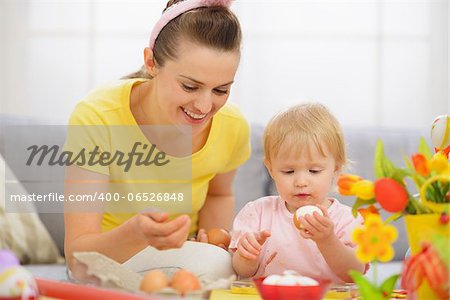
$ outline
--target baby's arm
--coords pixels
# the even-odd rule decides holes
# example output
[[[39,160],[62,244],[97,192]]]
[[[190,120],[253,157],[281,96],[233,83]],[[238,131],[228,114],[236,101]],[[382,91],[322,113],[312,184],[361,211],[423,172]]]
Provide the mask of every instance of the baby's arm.
[[[324,240],[316,243],[322,255],[329,266],[338,277],[342,280],[346,282],[353,282],[353,280],[348,274],[349,270],[356,270],[362,272],[365,270],[365,265],[357,260],[354,250],[350,247],[345,245],[342,241],[339,240],[337,236],[333,234],[334,235],[327,240]]]
[[[348,274],[349,270],[356,270],[362,272],[365,270],[365,265],[357,260],[354,249],[346,245],[338,238],[334,232],[334,223],[329,217],[328,213],[325,207],[318,205],[324,215],[321,216],[315,212],[313,216],[307,215],[301,222],[303,223],[305,230],[300,231],[300,233],[304,238],[311,239],[315,242],[322,255],[329,266],[340,279],[346,282],[353,282],[352,278]]]
[[[260,262],[259,256],[263,245],[268,237],[270,237],[270,232],[265,230],[258,232],[250,232],[246,233],[240,238],[237,246],[237,250],[233,254],[232,261],[233,267],[236,273],[241,276],[246,278],[251,277],[257,272]]]

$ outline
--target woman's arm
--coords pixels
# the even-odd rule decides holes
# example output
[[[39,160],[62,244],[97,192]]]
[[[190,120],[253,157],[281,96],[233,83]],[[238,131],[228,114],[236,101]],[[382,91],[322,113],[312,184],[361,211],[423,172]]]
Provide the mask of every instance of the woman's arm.
[[[198,228],[207,230],[213,228],[221,228],[229,230],[231,229],[232,220],[234,211],[234,198],[232,190],[232,185],[236,170],[234,170],[227,173],[217,174],[210,182],[207,196],[204,204],[199,213],[199,221]]]
[[[65,255],[70,269],[71,268],[73,259],[72,254],[77,251],[96,251],[105,255],[121,263],[147,246],[151,245],[158,249],[165,249],[181,247],[188,235],[190,224],[190,220],[188,216],[183,215],[167,223],[168,213],[144,213],[138,214],[121,225],[110,231],[106,232],[101,232],[101,224],[103,216],[96,206],[95,211],[81,212],[74,212],[69,204],[65,209]],[[86,188],[77,189],[78,193],[87,194],[93,194],[96,192],[104,192],[108,191],[108,176],[85,170],[75,166],[69,166],[66,170],[65,193],[67,198],[70,194],[74,194],[73,189],[75,183],[80,188],[79,180],[82,178],[84,182],[96,183],[95,191],[91,188]]]

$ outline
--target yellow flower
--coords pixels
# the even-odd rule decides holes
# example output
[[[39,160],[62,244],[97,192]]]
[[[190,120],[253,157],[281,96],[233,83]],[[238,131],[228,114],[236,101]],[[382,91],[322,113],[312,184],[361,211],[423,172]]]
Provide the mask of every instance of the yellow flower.
[[[449,164],[447,158],[443,153],[439,152],[435,154],[429,162],[428,164],[430,169],[437,172],[439,174],[443,173],[449,168]]]
[[[397,238],[398,233],[395,227],[391,225],[384,225],[380,216],[376,214],[371,214],[366,217],[365,222],[363,227],[356,228],[353,232],[352,237],[354,241],[358,244],[356,255],[359,260],[364,263],[367,263],[376,259],[382,262],[390,261],[394,255],[394,251],[391,245]]]
[[[352,185],[351,188],[351,192],[355,194],[358,198],[365,200],[369,200],[374,198],[374,185],[372,181],[368,180],[360,180]]]

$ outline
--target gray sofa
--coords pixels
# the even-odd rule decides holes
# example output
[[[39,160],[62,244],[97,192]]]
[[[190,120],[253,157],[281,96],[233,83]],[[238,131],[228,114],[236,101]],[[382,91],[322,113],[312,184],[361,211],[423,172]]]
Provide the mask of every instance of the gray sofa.
[[[403,165],[403,155],[414,153],[417,149],[420,135],[428,138],[427,129],[419,130],[408,129],[356,128],[344,128],[344,132],[348,150],[348,155],[351,161],[350,171],[366,178],[373,178],[373,157],[376,140],[380,139],[384,140],[386,153],[396,164]],[[248,201],[256,199],[262,196],[275,193],[274,187],[263,164],[263,157],[262,140],[263,126],[256,124],[252,124],[251,142],[252,146],[252,155],[248,162],[239,169],[234,185],[236,201],[235,210],[236,214]],[[0,115],[0,152],[5,157],[5,150],[23,148],[24,143],[30,140],[48,140],[49,138],[62,144],[64,142],[65,126],[49,126],[48,122],[44,123],[31,119],[16,116]],[[396,252],[395,261],[381,266],[379,270],[379,277],[383,278],[400,270],[401,261],[404,256],[408,246],[403,222],[401,220],[393,223],[399,230],[399,240],[394,244]],[[61,213],[41,213],[38,206],[38,215],[63,254],[63,248],[64,230],[63,217]],[[28,267],[35,275],[52,279],[66,279],[65,265],[32,265]],[[38,172],[34,174],[26,174],[20,178],[37,178],[41,177],[58,178],[61,183],[64,173],[64,168],[48,168],[50,169],[27,170],[28,173]],[[49,186],[24,180],[23,185],[29,193],[56,192],[62,193],[62,184]],[[15,174],[21,174],[25,171],[18,165],[10,164],[6,157],[6,162]],[[344,203],[352,205],[352,199],[334,195]],[[45,125],[39,130],[26,130],[31,128],[26,126],[35,126],[39,124]],[[10,137],[13,130],[14,136]],[[19,130],[22,126],[25,130]]]

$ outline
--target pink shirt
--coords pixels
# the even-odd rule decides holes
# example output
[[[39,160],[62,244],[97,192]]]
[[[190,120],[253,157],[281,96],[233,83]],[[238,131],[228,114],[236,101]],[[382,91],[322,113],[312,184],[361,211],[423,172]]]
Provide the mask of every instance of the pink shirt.
[[[294,270],[302,275],[312,277],[333,280],[331,281],[341,283],[343,282],[330,268],[321,254],[314,241],[302,238],[293,223],[293,214],[288,211],[283,200],[278,196],[267,196],[248,203],[245,206],[238,214],[235,219],[233,225],[232,237],[230,245],[230,249],[236,249],[240,237],[246,232],[254,232],[263,230],[267,230],[271,232],[271,237],[268,238],[262,248],[260,256],[260,263],[255,277],[266,276],[272,274],[281,274],[286,270]],[[329,216],[335,225],[335,235],[346,245],[353,248],[357,246],[351,240],[351,234],[354,228],[362,225],[363,219],[359,214],[357,218],[353,217],[350,207],[342,204],[337,199],[329,199],[333,202],[328,209]],[[272,261],[269,259],[276,253]]]

